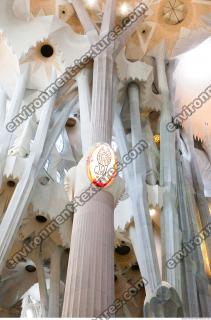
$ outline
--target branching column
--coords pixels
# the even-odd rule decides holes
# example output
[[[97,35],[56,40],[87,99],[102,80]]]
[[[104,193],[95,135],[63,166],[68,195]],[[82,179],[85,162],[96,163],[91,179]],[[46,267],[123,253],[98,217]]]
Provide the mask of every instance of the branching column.
[[[134,232],[136,233],[136,239],[139,243],[135,247],[139,248],[139,252],[137,255],[137,259],[139,256],[142,260],[139,263],[142,275],[150,282],[146,288],[146,292],[152,294],[161,282],[161,278],[159,269],[157,255],[154,240],[152,227],[147,200],[146,185],[145,183],[146,171],[144,155],[144,151],[142,153],[137,159],[133,161],[134,175],[134,183],[136,187],[136,191],[137,197],[132,196],[135,208],[134,215],[135,229],[133,232],[131,230],[131,237],[134,241]],[[135,83],[130,83],[128,87],[128,93],[129,97],[131,121],[131,125],[132,145],[136,145],[143,137],[140,118],[140,101],[139,86]]]
[[[164,42],[161,42],[156,58],[157,73],[160,93],[162,97],[162,106],[160,124],[160,136],[161,140],[160,145],[160,185],[165,188],[165,192],[163,194],[163,208],[161,216],[162,223],[161,224],[161,231],[163,250],[163,280],[167,281],[171,285],[176,289],[179,295],[181,295],[181,275],[180,266],[178,265],[173,269],[166,268],[166,262],[180,249],[181,235],[179,228],[178,216],[176,198],[176,169],[175,146],[175,133],[169,132],[167,129],[167,125],[171,120],[171,106],[170,97],[166,74],[166,67],[165,58],[166,50]]]
[[[114,300],[114,259],[113,255],[114,237],[114,227],[113,223],[114,201],[113,196],[109,193],[102,190],[89,200],[83,207],[79,207],[74,217],[71,241],[70,252],[65,291],[63,310],[63,317],[90,317],[97,316],[103,312]],[[98,142],[104,142],[111,143],[112,133],[112,101],[113,65],[112,46],[103,51],[94,61],[93,80],[92,107],[91,114],[91,143],[92,145]],[[108,0],[105,7],[100,37],[102,37],[113,27],[115,10],[115,1]]]

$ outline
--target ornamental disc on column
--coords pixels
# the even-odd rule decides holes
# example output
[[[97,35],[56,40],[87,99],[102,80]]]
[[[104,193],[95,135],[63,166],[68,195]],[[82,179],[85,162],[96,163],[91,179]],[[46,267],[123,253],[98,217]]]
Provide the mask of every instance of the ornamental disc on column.
[[[89,154],[87,161],[87,172],[89,179],[92,183],[98,187],[104,187],[110,185],[117,174],[117,161],[116,156],[113,150],[110,146],[109,144],[105,143],[103,144],[96,144]]]

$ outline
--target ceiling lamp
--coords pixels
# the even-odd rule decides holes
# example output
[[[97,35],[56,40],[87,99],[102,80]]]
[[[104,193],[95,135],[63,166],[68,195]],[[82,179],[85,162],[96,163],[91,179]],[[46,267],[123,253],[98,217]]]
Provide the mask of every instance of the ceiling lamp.
[[[130,6],[125,2],[120,6],[119,11],[119,13],[123,16],[127,15],[131,10]]]
[[[160,135],[159,134],[155,134],[153,138],[154,142],[157,144],[161,143],[160,142]]]
[[[86,4],[91,7],[92,7],[96,4],[96,0],[86,0]]]
[[[156,211],[157,210],[153,209],[148,210],[150,211],[150,216],[152,217],[156,215]]]

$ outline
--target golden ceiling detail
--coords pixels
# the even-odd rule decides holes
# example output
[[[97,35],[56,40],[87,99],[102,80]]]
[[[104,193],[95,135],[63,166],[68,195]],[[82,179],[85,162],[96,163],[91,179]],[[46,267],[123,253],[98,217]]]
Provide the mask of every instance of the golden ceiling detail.
[[[186,15],[186,11],[187,13],[186,7],[183,1],[177,0],[167,0],[163,7],[163,18],[165,22],[171,25],[175,25],[183,21]]]

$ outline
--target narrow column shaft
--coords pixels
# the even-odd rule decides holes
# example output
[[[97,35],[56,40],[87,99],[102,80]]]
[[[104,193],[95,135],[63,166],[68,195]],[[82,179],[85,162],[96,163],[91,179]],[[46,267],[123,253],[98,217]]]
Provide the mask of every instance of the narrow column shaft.
[[[41,307],[42,317],[47,317],[48,307],[48,296],[45,278],[45,274],[44,269],[41,258],[37,252],[35,252],[32,258],[36,265],[36,268],[38,281],[40,296],[40,301]]]
[[[67,274],[66,285],[63,309],[63,317],[96,317],[104,311],[114,300],[114,260],[113,256],[114,244],[114,236],[113,213],[114,207],[113,198],[111,194],[102,190],[98,193],[89,201],[75,213],[73,224],[69,262]]]
[[[81,133],[82,149],[84,155],[89,149],[90,147],[90,122],[91,102],[91,94],[89,84],[89,76],[90,70],[86,69],[84,69],[76,76],[78,87],[79,96],[80,114],[80,123]]]
[[[197,289],[195,275],[194,264],[191,256],[189,255],[183,260],[184,271],[182,275],[183,283],[183,295],[185,299],[184,308],[186,308],[186,315],[193,317],[200,315],[199,310],[198,302]],[[188,188],[186,190],[184,175],[182,163],[178,153],[177,155],[177,162],[178,184],[178,201],[180,217],[181,227],[183,234],[183,241],[188,242],[192,238],[191,225],[189,218],[189,211],[188,213],[189,207],[188,200],[186,191]]]
[[[209,210],[208,202],[204,195],[204,188],[202,178],[199,172],[198,167],[197,159],[195,153],[194,143],[193,141],[192,122],[187,131],[185,139],[186,139],[189,150],[191,155],[191,162],[190,164],[193,181],[193,185],[195,190],[196,196],[196,201],[198,206],[200,217],[201,223],[201,227],[203,228],[207,225],[211,223],[211,218]],[[207,254],[208,258],[209,267],[211,268],[211,238],[207,237],[204,241],[205,241]]]
[[[162,273],[163,279],[173,286],[177,291],[181,297],[181,272],[179,264],[174,269],[166,268],[166,262],[181,248],[181,233],[179,228],[179,224],[177,208],[176,189],[176,169],[175,146],[175,133],[167,131],[167,125],[171,120],[171,104],[168,83],[166,73],[166,64],[165,60],[166,50],[164,42],[160,46],[159,51],[156,57],[156,63],[159,87],[162,98],[162,107],[160,121],[160,185],[166,188],[163,194],[163,209],[161,215],[161,232],[163,253],[162,256],[162,264],[163,268]]]
[[[102,190],[88,201],[84,207],[79,207],[74,217],[69,260],[63,310],[63,317],[90,317],[97,316],[103,312],[114,300],[114,260],[113,256],[114,244],[114,219],[113,215],[114,209],[114,200],[112,195]],[[112,134],[112,98],[113,76],[113,46],[112,44],[107,48],[102,48],[99,55],[94,59],[93,76],[92,106],[91,115],[91,145],[100,142],[111,144]],[[107,27],[110,31],[114,24],[114,15],[115,0],[107,0],[105,7],[105,14],[103,18],[102,29],[103,33]]]
[[[137,257],[142,275],[142,276],[146,278],[148,282],[147,295],[153,292],[161,282],[161,278],[159,268],[152,227],[147,200],[146,185],[145,181],[146,173],[144,150],[137,159],[133,160],[133,173],[134,179],[133,183],[136,187],[136,193],[131,192],[132,200],[134,204],[134,211],[135,231],[133,234],[133,239],[136,234],[139,242],[136,252],[138,252]],[[139,86],[135,83],[130,83],[128,87],[128,91],[130,107],[131,121],[131,125],[132,145],[136,145],[143,137],[140,118],[140,112],[139,105],[140,107]]]
[[[1,145],[0,156],[0,188],[2,184],[3,174],[6,162],[9,147],[10,147],[11,140],[12,136],[12,132],[7,130],[7,125],[17,114],[18,113],[24,96],[28,74],[28,66],[27,66],[20,75],[11,100],[9,108],[5,115],[5,122],[3,127],[0,127],[0,141]]]
[[[51,264],[50,279],[50,283],[49,302],[49,306],[48,317],[59,317],[60,315],[60,269],[61,257],[61,253],[62,251],[60,247],[57,247],[54,251],[51,258]]]
[[[0,127],[1,129],[4,125],[4,123],[6,115],[6,103],[7,101],[6,94],[2,88],[0,86]]]
[[[93,144],[97,142],[106,142],[110,143],[112,136],[112,97],[113,75],[113,59],[111,53],[109,53],[109,50],[105,50],[95,59],[93,72],[94,76],[93,85],[92,101],[91,124],[91,143]]]

